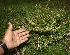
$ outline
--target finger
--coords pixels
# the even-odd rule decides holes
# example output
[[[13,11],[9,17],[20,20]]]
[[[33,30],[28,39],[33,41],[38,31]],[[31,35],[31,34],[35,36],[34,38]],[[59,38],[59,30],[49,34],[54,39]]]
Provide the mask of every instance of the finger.
[[[12,30],[13,28],[11,22],[7,23],[9,24],[8,30]]]
[[[29,37],[31,35],[28,34],[24,36],[21,37],[24,39]]]
[[[15,31],[17,33],[21,33],[27,30],[24,29],[20,29]]]
[[[21,37],[20,38],[19,36],[20,40],[24,40],[25,38],[29,37],[29,34]]]
[[[29,34],[21,37],[20,38],[19,36],[20,40],[24,40],[25,38],[29,37]]]
[[[23,37],[20,37],[20,40],[23,40]]]
[[[24,38],[26,39],[21,40],[21,44],[22,43],[28,40],[28,38]]]
[[[24,32],[18,34],[20,37],[28,34],[30,32],[28,31]]]

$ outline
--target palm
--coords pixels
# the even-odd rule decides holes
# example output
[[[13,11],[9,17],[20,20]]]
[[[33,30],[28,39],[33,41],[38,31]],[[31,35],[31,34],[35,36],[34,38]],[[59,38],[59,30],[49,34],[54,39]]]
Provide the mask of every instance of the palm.
[[[9,26],[7,30],[3,39],[4,39],[4,41],[9,49],[11,49],[18,46],[22,43],[28,40],[29,34],[29,32],[24,29],[20,29],[15,31],[12,31],[13,27],[12,29],[12,25],[13,24],[9,23]]]

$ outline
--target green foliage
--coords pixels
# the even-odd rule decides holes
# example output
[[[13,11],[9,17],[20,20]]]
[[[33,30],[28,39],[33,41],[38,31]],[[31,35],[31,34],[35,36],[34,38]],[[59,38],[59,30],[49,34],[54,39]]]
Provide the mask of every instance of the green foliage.
[[[33,2],[29,0],[28,2],[24,2],[18,1],[19,2],[15,4],[15,0],[13,5],[13,0],[10,4],[9,2],[10,5],[7,4],[9,3],[5,4],[7,3],[2,4],[3,7],[0,6],[0,14],[1,18],[0,27],[1,25],[0,30],[1,36],[4,35],[4,32],[7,27],[7,24],[9,21],[13,23],[14,29],[15,30],[19,28],[24,28],[28,30],[29,32],[30,30],[30,37],[28,41],[26,43],[25,49],[26,47],[26,49],[24,53],[26,54],[24,55],[70,55],[67,53],[70,53],[66,51],[65,45],[67,45],[66,41],[63,35],[70,29],[70,20],[69,22],[70,18],[69,10],[69,6],[70,5],[66,4],[70,2],[63,0],[65,1],[50,1],[52,0],[44,1],[39,1]]]

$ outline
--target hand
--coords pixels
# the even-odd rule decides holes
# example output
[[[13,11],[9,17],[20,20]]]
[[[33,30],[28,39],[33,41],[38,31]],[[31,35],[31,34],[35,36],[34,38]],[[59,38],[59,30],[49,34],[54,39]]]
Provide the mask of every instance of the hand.
[[[28,40],[29,35],[29,31],[24,30],[26,29],[21,29],[14,31],[12,31],[13,28],[11,23],[9,21],[9,26],[2,40],[7,46],[8,49],[10,49],[14,48],[18,46],[24,42]]]

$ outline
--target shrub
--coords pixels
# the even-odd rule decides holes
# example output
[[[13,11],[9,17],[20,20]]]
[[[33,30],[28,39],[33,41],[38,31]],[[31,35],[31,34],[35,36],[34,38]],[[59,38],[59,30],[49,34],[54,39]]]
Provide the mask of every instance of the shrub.
[[[1,21],[1,26],[0,30],[3,30],[2,33],[3,36],[5,30],[4,30],[3,28],[7,29],[4,27],[8,24],[5,24],[8,23],[8,21],[11,21],[12,22],[15,29],[14,30],[18,29],[19,28],[24,28],[30,31],[30,35],[31,35],[28,41],[25,43],[24,44],[25,51],[24,52],[25,55],[67,55],[70,53],[65,50],[67,48],[64,48],[67,43],[63,35],[67,32],[68,29],[70,29],[70,20],[69,22],[70,18],[69,13],[68,14],[69,10],[67,8],[68,4],[64,4],[67,2],[63,1],[65,2],[59,1],[53,1],[47,0],[49,1],[44,1],[40,2],[42,1],[39,2],[39,0],[36,4],[36,2],[32,3],[24,3],[24,2],[21,4],[14,4],[6,5],[2,8],[1,6],[1,9],[3,9],[1,12],[3,11],[5,13],[0,14],[1,15],[3,15],[0,17],[4,19],[2,19],[5,23],[2,23]],[[19,49],[20,54],[22,53],[22,49],[23,48]],[[19,48],[22,47],[23,45],[22,43],[22,46],[19,46]],[[6,16],[3,16],[4,15]]]

